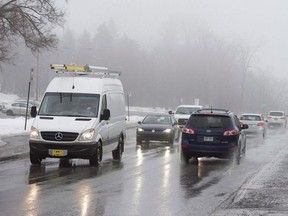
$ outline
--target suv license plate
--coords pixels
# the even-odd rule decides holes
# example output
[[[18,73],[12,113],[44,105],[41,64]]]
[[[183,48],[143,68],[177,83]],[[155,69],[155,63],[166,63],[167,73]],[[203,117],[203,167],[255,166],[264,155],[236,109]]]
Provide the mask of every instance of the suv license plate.
[[[61,150],[53,149],[49,149],[49,155],[58,157],[62,157],[67,155],[67,150]]]
[[[204,141],[213,142],[213,137],[208,137],[204,136]]]

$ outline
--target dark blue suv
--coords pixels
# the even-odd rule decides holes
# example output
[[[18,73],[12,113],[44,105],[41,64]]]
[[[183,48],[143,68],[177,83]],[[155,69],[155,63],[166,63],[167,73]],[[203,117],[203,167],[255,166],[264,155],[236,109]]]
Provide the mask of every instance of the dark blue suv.
[[[246,136],[242,129],[248,129],[248,125],[244,124],[241,124],[237,116],[228,110],[220,109],[203,109],[192,113],[186,125],[182,130],[181,151],[182,157],[187,164],[191,158],[198,160],[198,157],[213,157],[229,159],[235,159],[236,163],[239,164],[241,156],[245,154],[246,146]]]

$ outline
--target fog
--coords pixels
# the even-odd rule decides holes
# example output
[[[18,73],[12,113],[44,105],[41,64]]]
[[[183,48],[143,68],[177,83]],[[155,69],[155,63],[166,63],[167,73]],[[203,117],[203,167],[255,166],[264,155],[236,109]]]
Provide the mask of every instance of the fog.
[[[63,63],[88,64],[108,67],[113,70],[118,70],[122,71],[121,79],[126,93],[131,93],[129,101],[132,106],[143,106],[164,107],[173,109],[180,104],[192,104],[197,97],[202,105],[231,109],[237,112],[261,112],[265,114],[271,109],[282,109],[286,111],[288,106],[286,95],[288,78],[286,74],[288,67],[287,59],[288,41],[287,15],[288,2],[284,0],[178,0],[85,0],[81,1],[70,0],[67,5],[63,2],[57,4],[67,10],[66,23],[64,27],[55,29],[60,41],[58,48],[52,52],[41,53],[38,57],[33,55],[26,49],[20,46],[16,66],[7,66],[3,69],[0,84],[1,92],[16,93],[25,98],[28,85],[30,69],[34,68],[38,75],[35,74],[32,84],[32,94],[35,98],[38,92],[40,99],[49,81],[56,75],[48,69],[50,63]]]
[[[114,0],[107,1],[103,0],[85,0],[81,2],[73,0],[69,3],[67,22],[67,26],[75,32],[86,29],[94,31],[95,27],[100,25],[104,22],[109,22],[112,18],[120,34],[126,34],[127,36],[136,40],[145,48],[150,48],[160,43],[166,33],[172,29],[179,42],[191,38],[201,30],[208,31],[226,40],[237,41],[241,41],[251,47],[259,47],[257,60],[261,62],[261,66],[268,66],[274,68],[274,72],[281,75],[283,69],[282,66],[288,67],[285,58],[288,46],[287,38],[288,34],[287,14],[288,2],[284,0],[219,0],[183,0],[179,1],[175,0],[124,0],[120,1]]]

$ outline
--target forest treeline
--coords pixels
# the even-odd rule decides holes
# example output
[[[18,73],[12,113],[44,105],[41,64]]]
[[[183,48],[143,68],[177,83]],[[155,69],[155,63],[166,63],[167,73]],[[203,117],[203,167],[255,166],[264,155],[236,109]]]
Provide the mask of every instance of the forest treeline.
[[[36,97],[36,88],[40,100],[50,80],[56,75],[50,69],[50,64],[67,64],[71,63],[81,65],[89,64],[99,66],[105,66],[112,70],[122,71],[120,79],[123,83],[126,96],[130,95],[129,102],[131,106],[176,108],[180,104],[194,104],[194,100],[198,97],[201,105],[230,109],[236,112],[260,112],[265,113],[272,109],[281,109],[286,110],[287,105],[285,92],[287,87],[284,80],[277,80],[272,77],[272,71],[259,67],[256,61],[257,49],[235,40],[224,40],[209,32],[199,31],[193,35],[181,40],[173,34],[172,30],[164,35],[160,43],[148,49],[126,35],[120,35],[112,21],[99,26],[93,33],[87,31],[77,34],[68,29],[59,38],[59,43],[57,49],[34,55],[24,46],[18,46],[14,64],[2,66],[1,70],[0,91],[6,93],[14,93],[23,98],[27,97],[29,79],[31,68],[34,70],[31,96]]]

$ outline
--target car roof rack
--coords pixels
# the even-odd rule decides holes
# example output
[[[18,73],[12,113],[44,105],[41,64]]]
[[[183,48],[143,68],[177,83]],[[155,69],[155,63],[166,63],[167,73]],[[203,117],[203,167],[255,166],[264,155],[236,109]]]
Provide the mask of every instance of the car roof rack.
[[[226,109],[222,109],[208,108],[202,108],[204,109],[200,109],[194,112],[197,113],[208,113],[206,112],[213,113],[215,112],[220,113],[218,112],[225,113],[231,113],[231,111]]]
[[[50,68],[58,74],[69,74],[75,76],[88,75],[97,76],[101,78],[109,77],[110,78],[118,78],[121,74],[121,72],[117,71],[112,71],[107,68],[108,67],[97,66],[93,66],[86,64],[85,66],[72,64],[50,64]]]

